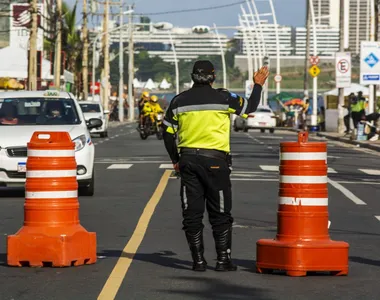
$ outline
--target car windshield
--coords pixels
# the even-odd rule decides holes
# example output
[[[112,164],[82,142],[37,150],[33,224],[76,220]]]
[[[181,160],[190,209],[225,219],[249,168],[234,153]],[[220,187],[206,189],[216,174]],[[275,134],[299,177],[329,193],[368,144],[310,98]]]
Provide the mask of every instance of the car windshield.
[[[270,113],[273,112],[269,109],[265,108],[259,108],[255,111],[257,112],[261,112]]]
[[[0,126],[3,125],[72,125],[81,123],[74,101],[72,99],[54,98],[32,97],[27,98],[16,98],[0,99]]]
[[[81,110],[82,108],[83,113],[99,113],[101,112],[100,107],[100,105],[98,104],[88,104],[82,103],[81,105],[80,103]]]

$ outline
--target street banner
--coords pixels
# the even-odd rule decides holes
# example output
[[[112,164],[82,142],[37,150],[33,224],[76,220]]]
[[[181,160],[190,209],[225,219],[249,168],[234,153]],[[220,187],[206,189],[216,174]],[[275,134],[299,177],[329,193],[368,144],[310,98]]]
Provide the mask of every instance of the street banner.
[[[376,85],[380,84],[380,42],[369,42],[365,41],[361,43],[360,67],[360,84],[365,85]]]
[[[351,75],[352,71],[351,58],[351,53],[347,52],[337,52],[335,57],[336,59],[335,67],[336,81],[336,88],[347,88],[351,86]]]

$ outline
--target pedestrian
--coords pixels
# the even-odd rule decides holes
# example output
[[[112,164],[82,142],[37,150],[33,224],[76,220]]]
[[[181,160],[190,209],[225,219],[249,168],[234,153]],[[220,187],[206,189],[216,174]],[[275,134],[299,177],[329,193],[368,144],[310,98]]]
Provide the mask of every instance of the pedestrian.
[[[212,85],[216,78],[213,64],[209,61],[198,61],[194,64],[191,76],[194,83],[192,88],[174,97],[170,103],[164,119],[164,144],[173,164],[175,171],[180,173],[181,185],[180,191],[182,204],[183,227],[192,256],[193,262],[193,271],[205,271],[207,266],[204,256],[203,230],[204,226],[202,220],[206,205],[213,234],[217,256],[216,271],[234,271],[238,268],[231,261],[232,228],[233,218],[231,214],[232,198],[230,175],[231,171],[230,140],[230,113],[235,114],[247,119],[249,113],[256,111],[260,101],[262,88],[269,74],[266,65],[256,72],[253,79],[255,83],[251,96],[248,100],[241,97],[224,89],[213,89]],[[175,142],[178,134],[178,146]]]

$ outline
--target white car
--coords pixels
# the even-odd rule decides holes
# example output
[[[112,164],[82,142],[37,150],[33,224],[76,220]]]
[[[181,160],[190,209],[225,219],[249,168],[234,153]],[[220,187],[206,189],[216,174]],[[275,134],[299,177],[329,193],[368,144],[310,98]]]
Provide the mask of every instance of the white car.
[[[269,129],[270,133],[274,133],[276,125],[276,116],[273,112],[271,108],[268,106],[259,105],[256,111],[252,113],[248,114],[248,118],[247,119],[237,116],[234,121],[233,125],[234,131],[238,132],[240,130],[246,132],[250,129],[260,129],[262,133],[267,129]]]
[[[79,104],[84,115],[86,121],[87,121],[93,118],[97,118],[101,120],[102,120],[102,126],[98,128],[92,128],[89,133],[92,133],[99,134],[101,138],[108,137],[108,117],[109,111],[107,110],[103,110],[103,108],[100,102],[90,101],[79,101]]]
[[[55,91],[31,91],[9,92],[0,93],[0,187],[23,187],[25,183],[26,172],[25,165],[27,158],[27,144],[35,131],[64,131],[69,133],[75,145],[75,156],[77,164],[77,177],[79,188],[79,195],[90,196],[94,195],[94,162],[95,150],[88,129],[102,126],[102,121],[97,118],[85,121],[83,114],[77,101],[71,93]]]

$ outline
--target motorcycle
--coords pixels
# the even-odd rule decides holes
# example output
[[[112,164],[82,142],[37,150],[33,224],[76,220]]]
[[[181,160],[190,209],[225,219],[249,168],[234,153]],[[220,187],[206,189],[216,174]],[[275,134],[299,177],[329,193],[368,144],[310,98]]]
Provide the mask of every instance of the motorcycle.
[[[156,136],[158,140],[162,140],[163,138],[163,125],[162,127],[163,121],[163,114],[159,112],[156,116],[154,113],[152,113],[144,118],[144,126],[142,130],[140,130],[140,138],[144,140],[148,138],[148,136],[152,135],[156,135]]]

